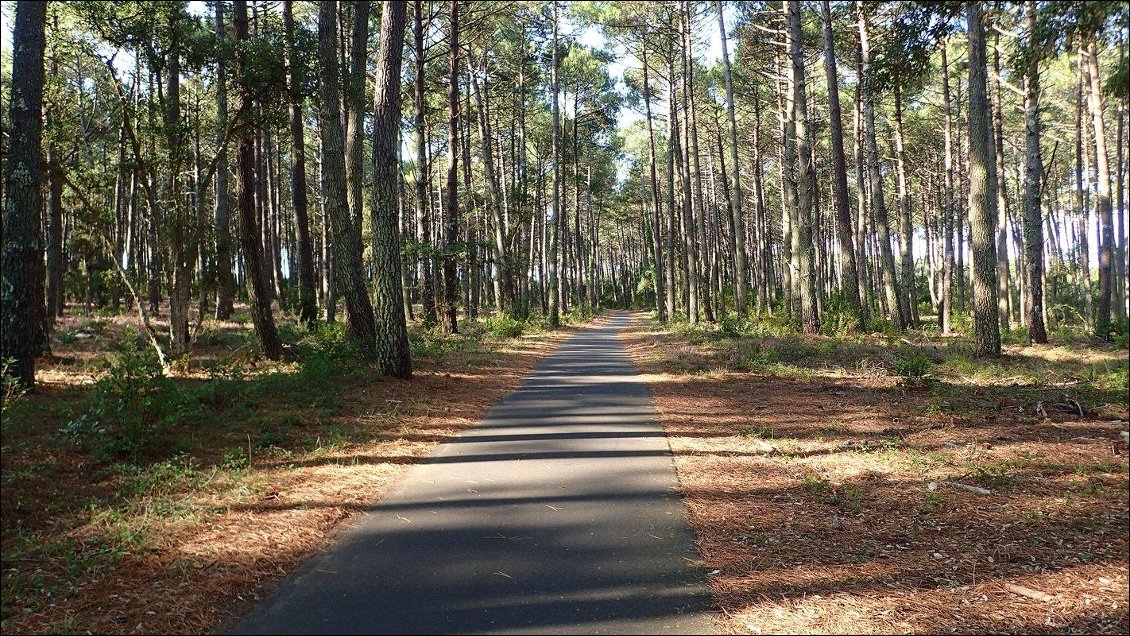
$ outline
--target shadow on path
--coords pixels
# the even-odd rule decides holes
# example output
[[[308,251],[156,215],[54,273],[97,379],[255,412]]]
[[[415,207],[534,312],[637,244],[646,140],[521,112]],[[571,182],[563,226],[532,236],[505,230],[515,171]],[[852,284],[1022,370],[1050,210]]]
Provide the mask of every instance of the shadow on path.
[[[242,633],[710,633],[708,591],[680,496],[670,452],[647,393],[617,336],[631,316],[619,314],[602,326],[578,333],[529,373],[517,391],[492,408],[481,424],[458,435],[411,468],[395,492],[358,520],[336,545],[312,560],[232,631]]]

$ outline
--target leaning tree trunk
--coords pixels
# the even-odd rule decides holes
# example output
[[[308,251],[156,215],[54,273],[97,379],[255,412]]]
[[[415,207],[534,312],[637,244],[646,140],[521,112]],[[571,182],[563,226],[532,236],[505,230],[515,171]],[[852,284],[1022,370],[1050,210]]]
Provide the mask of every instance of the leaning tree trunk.
[[[344,142],[339,105],[337,40],[337,16],[333,2],[323,2],[319,8],[318,44],[320,108],[319,121],[321,129],[322,183],[325,214],[331,225],[335,264],[339,288],[344,296],[347,313],[346,329],[350,338],[359,349],[364,358],[371,359],[375,356],[375,325],[372,307],[362,270],[361,249],[347,203]]]
[[[376,359],[378,373],[405,379],[411,377],[411,360],[404,307],[401,268],[400,232],[398,227],[399,197],[399,161],[400,95],[403,42],[406,23],[406,2],[392,2],[385,5],[382,16],[377,65],[378,72],[375,85],[373,149],[374,163],[374,190],[372,216],[374,266],[375,272]]]
[[[282,348],[272,315],[267,284],[262,268],[263,259],[255,205],[255,183],[254,138],[256,131],[248,126],[239,132],[237,152],[238,201],[240,229],[240,242],[250,302],[252,320],[264,354],[270,359],[277,360],[281,356]],[[248,40],[247,0],[235,0],[234,24],[237,46]],[[237,95],[237,111],[249,111],[251,101],[248,88],[241,83]],[[237,78],[242,80],[246,71],[245,53],[238,47],[235,58],[235,70]]]
[[[967,3],[966,12],[969,43],[968,63],[969,67],[969,206],[973,259],[973,295],[975,351],[979,355],[999,355],[1001,351],[1000,330],[997,305],[995,236],[997,221],[995,160],[990,106],[987,97],[987,79],[986,48],[981,4],[979,0]]]
[[[1036,26],[1035,4],[1033,0],[1025,2],[1026,10],[1026,23],[1029,41],[1026,48],[1024,76],[1025,93],[1026,152],[1025,199],[1023,217],[1026,264],[1026,302],[1029,342],[1048,343],[1048,338],[1043,314],[1044,298],[1044,287],[1043,220],[1041,216],[1041,199],[1043,172],[1040,144],[1041,126],[1039,112],[1039,58],[1037,48],[1032,41]]]
[[[0,362],[14,359],[14,368],[4,370],[26,387],[34,387],[38,333],[44,312],[44,268],[36,265],[42,260],[39,245],[42,197],[42,128],[46,3],[22,0],[17,4],[13,41],[13,59],[9,113],[9,151],[4,167],[4,204],[2,234],[2,313],[0,341]]]
[[[291,176],[291,190],[297,233],[297,254],[299,286],[299,319],[309,327],[315,326],[318,316],[316,302],[313,250],[308,213],[307,182],[305,164],[305,146],[303,116],[303,101],[298,86],[296,49],[292,5],[292,0],[284,0],[283,7],[284,26],[286,33],[286,53],[288,70],[287,83],[289,98],[289,122],[293,153]]]

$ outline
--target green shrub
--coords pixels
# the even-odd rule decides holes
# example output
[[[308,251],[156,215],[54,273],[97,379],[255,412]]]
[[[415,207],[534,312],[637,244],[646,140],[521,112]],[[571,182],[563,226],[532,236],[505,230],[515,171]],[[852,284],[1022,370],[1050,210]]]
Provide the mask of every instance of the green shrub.
[[[160,366],[152,355],[140,352],[134,342],[127,342],[104,373],[96,381],[84,412],[61,428],[60,433],[78,438],[89,438],[96,442],[95,456],[102,460],[126,457],[136,460],[144,453],[155,448],[160,442],[160,433],[175,424],[182,418],[196,413],[201,405],[193,395],[180,389],[165,376]]]
[[[732,339],[740,338],[742,336],[743,326],[736,318],[728,316],[719,321],[718,334],[722,337]]]
[[[16,377],[10,373],[10,369],[16,364],[16,360],[11,357],[0,362],[0,418],[6,427],[9,418],[4,415],[9,413],[9,409],[23,396],[26,391],[24,387]]]
[[[524,333],[526,326],[524,322],[516,320],[508,313],[502,312],[486,319],[485,322],[486,331],[493,337],[501,339],[519,337]]]
[[[925,381],[932,367],[932,362],[929,357],[916,349],[911,352],[899,355],[895,360],[893,366],[893,372],[897,375],[903,378],[903,382],[907,384],[919,384]]]

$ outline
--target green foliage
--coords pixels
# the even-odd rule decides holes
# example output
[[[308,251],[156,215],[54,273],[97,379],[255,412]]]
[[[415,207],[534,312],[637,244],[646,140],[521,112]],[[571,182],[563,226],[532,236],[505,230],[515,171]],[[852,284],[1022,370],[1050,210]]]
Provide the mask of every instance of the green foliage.
[[[8,358],[0,361],[0,422],[6,427],[10,417],[5,417],[9,410],[24,394],[26,390],[16,377],[9,372],[16,364],[16,359]]]
[[[335,323],[319,323],[314,331],[304,334],[299,343],[299,348],[308,362],[313,359],[334,360],[339,361],[354,360],[358,359],[358,350],[346,335],[344,323],[337,322]]]
[[[515,338],[522,335],[526,327],[525,323],[514,318],[508,312],[501,312],[484,320],[487,332],[492,336],[501,339]]]
[[[182,390],[164,375],[161,367],[153,356],[139,351],[136,343],[130,341],[123,346],[110,365],[96,381],[84,412],[61,428],[60,433],[71,437],[92,439],[96,442],[95,456],[102,460],[126,457],[136,460],[160,441],[160,432],[176,424],[180,418],[194,413],[200,404],[190,393]]]
[[[717,332],[721,337],[730,339],[741,338],[744,326],[736,318],[728,316],[720,321]]]
[[[944,501],[944,496],[942,493],[934,491],[930,491],[923,494],[923,501],[919,507],[919,512],[923,514],[927,514],[935,512],[941,505]]]
[[[821,318],[821,333],[830,336],[846,336],[855,331],[858,326],[858,317],[857,312],[849,308],[843,292],[837,291],[832,293],[825,304],[825,308]]]
[[[904,383],[908,385],[918,385],[923,383],[928,377],[933,365],[932,360],[920,351],[916,349],[909,352],[898,355],[893,364],[893,372],[902,378]]]
[[[414,360],[438,358],[459,351],[464,343],[460,337],[446,334],[439,325],[431,328],[418,330],[410,339],[411,356]]]

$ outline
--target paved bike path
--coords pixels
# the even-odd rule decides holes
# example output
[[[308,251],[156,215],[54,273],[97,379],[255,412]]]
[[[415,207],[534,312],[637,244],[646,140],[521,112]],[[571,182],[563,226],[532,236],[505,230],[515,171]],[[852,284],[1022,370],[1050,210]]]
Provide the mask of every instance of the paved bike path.
[[[621,312],[602,325],[576,333],[524,378],[518,389],[490,410],[479,425],[460,433],[410,469],[394,492],[366,513],[331,548],[312,559],[232,631],[237,634],[348,633],[434,634],[455,633],[701,634],[713,632],[707,610],[709,595],[681,498],[669,449],[649,396],[617,335],[632,317]]]

